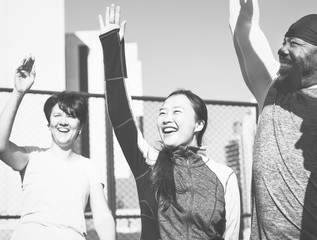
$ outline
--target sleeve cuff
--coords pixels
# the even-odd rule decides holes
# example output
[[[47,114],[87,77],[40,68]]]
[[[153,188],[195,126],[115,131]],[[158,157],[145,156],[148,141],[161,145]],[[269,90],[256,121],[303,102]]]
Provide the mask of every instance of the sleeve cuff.
[[[124,38],[120,43],[119,30],[120,29],[115,29],[111,31],[103,34],[99,36],[101,43],[103,51],[103,55],[105,70],[105,81],[127,78],[126,62],[125,57],[125,51]]]

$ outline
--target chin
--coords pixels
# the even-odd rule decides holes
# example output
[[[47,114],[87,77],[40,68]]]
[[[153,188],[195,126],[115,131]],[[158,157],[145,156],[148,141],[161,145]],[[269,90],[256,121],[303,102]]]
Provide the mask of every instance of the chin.
[[[164,147],[171,150],[177,148],[179,145],[164,143],[163,142]]]
[[[278,72],[279,78],[283,78],[283,79],[287,77],[288,75],[289,77],[289,70],[284,69],[280,69]]]

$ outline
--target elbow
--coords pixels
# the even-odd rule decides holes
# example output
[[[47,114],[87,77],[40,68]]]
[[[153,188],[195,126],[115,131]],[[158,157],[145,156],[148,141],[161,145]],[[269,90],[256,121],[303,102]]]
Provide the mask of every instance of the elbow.
[[[93,219],[94,225],[96,229],[96,230],[111,229],[115,230],[115,222],[113,217],[111,213],[111,212],[104,211],[103,213],[93,214]]]
[[[8,143],[0,142],[0,157],[3,155],[8,148]]]
[[[116,234],[115,223],[113,218],[111,217],[112,218],[95,219],[94,220],[94,226],[96,231],[98,235],[101,240],[106,239],[115,239]]]
[[[229,22],[229,29],[232,36],[234,35],[234,29],[233,24],[232,26]]]
[[[5,138],[1,137],[0,142],[0,154],[3,154],[9,150],[10,146],[10,142],[8,138]]]
[[[232,36],[234,34],[237,22],[236,23],[237,19],[234,19],[234,18],[230,16],[229,19],[229,28],[231,32]]]
[[[94,221],[94,225],[97,231],[100,232],[105,230],[105,229],[109,231],[110,231],[110,229],[113,231],[115,231],[115,224],[113,219],[106,219],[103,221]]]

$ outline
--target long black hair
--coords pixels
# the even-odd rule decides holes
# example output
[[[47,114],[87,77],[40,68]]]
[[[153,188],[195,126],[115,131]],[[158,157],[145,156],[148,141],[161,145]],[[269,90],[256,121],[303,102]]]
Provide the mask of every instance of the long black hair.
[[[156,197],[157,201],[162,201],[163,205],[163,211],[167,210],[171,204],[180,211],[182,211],[181,206],[177,203],[176,194],[177,190],[175,185],[174,174],[174,163],[172,155],[173,149],[167,149],[162,143],[162,149],[160,152],[156,162],[153,167],[151,173],[151,177],[152,187]],[[204,121],[204,126],[201,131],[197,135],[197,143],[199,147],[202,145],[202,139],[207,127],[208,118],[208,114],[206,105],[202,99],[198,96],[189,90],[180,89],[171,93],[166,99],[172,96],[183,95],[187,97],[191,103],[196,115],[196,120],[200,120]]]

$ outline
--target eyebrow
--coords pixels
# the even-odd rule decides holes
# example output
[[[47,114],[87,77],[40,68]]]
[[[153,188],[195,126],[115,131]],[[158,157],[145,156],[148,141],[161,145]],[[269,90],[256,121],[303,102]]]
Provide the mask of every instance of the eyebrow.
[[[180,106],[174,106],[173,109],[177,108],[181,108],[184,109],[184,107]],[[163,107],[159,109],[159,111],[168,109],[165,107]]]

